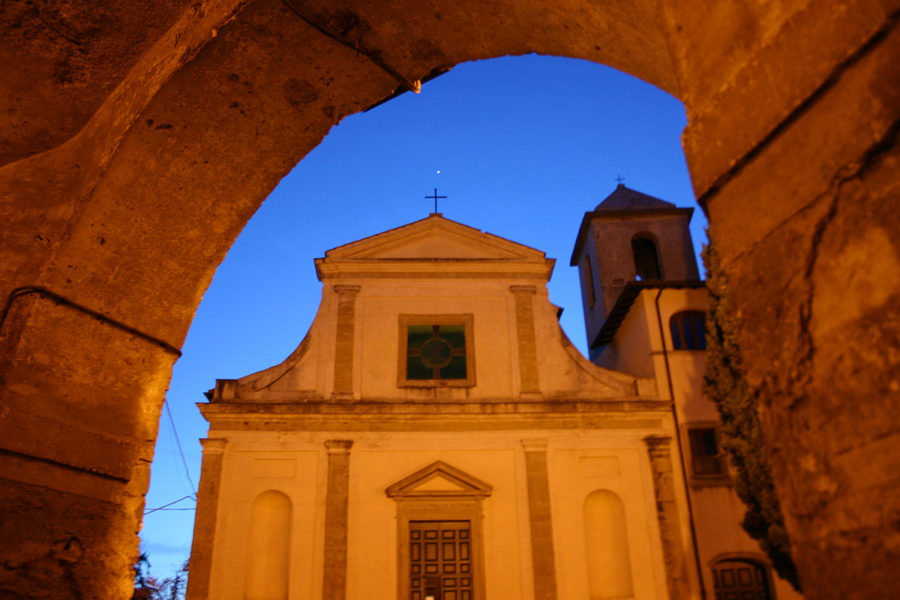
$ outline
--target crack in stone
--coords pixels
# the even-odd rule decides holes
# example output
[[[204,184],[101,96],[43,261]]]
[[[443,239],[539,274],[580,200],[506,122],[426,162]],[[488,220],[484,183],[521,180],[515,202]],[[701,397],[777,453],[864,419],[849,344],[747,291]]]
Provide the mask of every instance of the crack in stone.
[[[813,341],[810,326],[813,316],[813,303],[815,292],[814,270],[819,257],[819,250],[826,231],[837,215],[842,189],[846,183],[856,180],[862,180],[869,171],[880,163],[889,150],[895,146],[900,129],[900,120],[896,120],[888,129],[884,136],[866,150],[859,161],[842,167],[831,180],[827,191],[815,198],[808,206],[812,206],[825,197],[832,196],[828,211],[817,222],[813,232],[805,271],[803,275],[808,287],[806,296],[799,308],[800,330],[800,344],[804,349],[788,379],[788,391],[792,393],[787,408],[792,409],[807,396],[794,390],[803,385],[811,379],[811,367],[815,354],[815,345]]]

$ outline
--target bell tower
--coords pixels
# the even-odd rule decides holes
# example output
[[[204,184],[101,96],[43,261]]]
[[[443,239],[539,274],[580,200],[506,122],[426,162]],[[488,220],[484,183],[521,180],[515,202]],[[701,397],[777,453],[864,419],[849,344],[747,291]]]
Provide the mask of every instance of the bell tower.
[[[584,316],[589,348],[593,342],[626,285],[636,281],[698,281],[699,277],[689,225],[694,208],[680,208],[673,204],[631,189],[620,182],[615,190],[591,211],[584,214],[570,262],[579,269],[582,292]]]

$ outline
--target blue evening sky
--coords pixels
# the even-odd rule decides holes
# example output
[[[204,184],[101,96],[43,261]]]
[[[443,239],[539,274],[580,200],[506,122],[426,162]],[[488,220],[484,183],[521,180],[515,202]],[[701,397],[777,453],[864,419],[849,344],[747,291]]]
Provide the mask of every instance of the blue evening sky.
[[[193,494],[200,475],[201,450],[198,439],[205,436],[206,424],[195,405],[219,378],[237,378],[281,362],[302,340],[317,310],[322,291],[312,261],[330,248],[426,217],[434,208],[424,197],[436,187],[442,196],[439,209],[445,217],[541,250],[558,261],[549,285],[551,302],[565,309],[560,324],[581,352],[586,353],[577,271],[568,264],[581,217],[614,190],[618,174],[627,186],[682,206],[696,206],[680,141],[687,120],[681,101],[650,85],[615,70],[589,62],[550,57],[526,56],[467,63],[424,85],[420,95],[407,93],[372,110],[346,118],[284,178],[244,229],[217,272],[197,312],[173,375],[167,397],[190,474],[186,474],[167,412],[163,412],[147,501],[147,511]],[[195,502],[187,498],[169,508],[146,514],[141,537],[156,576],[170,575],[189,555]],[[704,240],[706,221],[698,207],[691,225],[697,251]]]

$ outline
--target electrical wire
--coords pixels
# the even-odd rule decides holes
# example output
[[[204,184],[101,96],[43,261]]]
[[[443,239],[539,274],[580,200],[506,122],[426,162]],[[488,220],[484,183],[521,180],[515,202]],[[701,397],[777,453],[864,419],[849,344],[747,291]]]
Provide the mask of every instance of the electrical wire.
[[[164,400],[164,406],[174,435],[181,459],[188,481],[193,492],[193,498],[196,499],[197,493],[197,489],[192,480],[186,460],[185,456],[170,408],[167,400]]]
[[[183,501],[187,499],[195,500],[195,496],[188,495],[168,503],[159,507],[147,510],[143,513],[146,515],[159,511],[164,510],[196,510],[192,508],[184,509],[174,509],[168,508],[175,504]]]

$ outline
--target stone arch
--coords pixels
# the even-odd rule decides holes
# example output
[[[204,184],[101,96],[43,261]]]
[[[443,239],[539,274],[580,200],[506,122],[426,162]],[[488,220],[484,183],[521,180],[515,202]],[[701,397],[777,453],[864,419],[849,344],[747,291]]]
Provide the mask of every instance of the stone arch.
[[[8,164],[0,168],[0,195],[11,209],[2,211],[5,231],[24,234],[4,236],[4,260],[0,266],[0,294],[9,299],[0,340],[9,357],[2,377],[13,392],[4,399],[12,417],[0,422],[0,437],[14,440],[9,451],[80,478],[99,479],[102,527],[86,509],[84,524],[72,519],[66,527],[84,537],[103,580],[125,593],[138,524],[123,525],[140,513],[165,386],[197,306],[216,269],[245,223],[279,180],[343,118],[391,97],[405,85],[464,61],[533,52],[583,58],[615,66],[674,93],[678,82],[664,36],[663,17],[650,0],[625,3],[615,9],[575,0],[549,5],[503,1],[490,4],[445,2],[434,7],[410,1],[384,8],[350,2],[340,9],[324,5],[305,12],[298,0],[290,2],[307,20],[278,0],[213,0],[201,6],[184,2],[145,22],[123,6],[94,15],[106,36],[76,56],[84,89],[47,78],[26,89],[70,115],[62,119],[44,104],[30,114],[27,102],[16,105],[17,135],[6,140]],[[20,62],[24,71],[48,72],[70,52],[51,39],[39,48],[25,36],[41,23],[26,20],[31,30],[9,29],[10,53],[26,48]],[[57,447],[45,443],[38,432],[66,429]],[[51,364],[34,366],[32,356],[52,356]],[[110,381],[99,400],[93,382]],[[115,47],[124,55],[115,60],[106,52]],[[50,291],[13,294],[28,287]],[[52,135],[40,132],[54,122]]]
[[[759,292],[739,295],[735,309],[748,324],[780,319],[780,328],[745,328],[740,337],[750,378],[760,390],[774,465],[795,546],[806,550],[800,565],[804,578],[845,597],[875,597],[898,585],[896,572],[848,588],[831,575],[851,566],[863,573],[899,559],[877,534],[897,527],[882,520],[892,511],[850,499],[893,497],[894,479],[865,476],[857,465],[883,464],[892,410],[889,382],[898,365],[884,349],[900,346],[880,325],[894,317],[900,287],[894,181],[898,114],[894,76],[898,15],[883,3],[849,0],[837,11],[827,2],[716,5],[712,12],[685,3],[663,2],[419,2],[316,4],[288,0],[302,15],[275,0],[186,2],[102,5],[71,0],[49,8],[15,11],[0,42],[0,51],[14,71],[3,91],[4,166],[0,171],[3,260],[0,264],[0,290],[7,301],[2,313],[3,466],[12,477],[7,505],[17,524],[3,536],[9,544],[42,547],[32,567],[48,562],[58,530],[84,542],[85,585],[125,598],[159,411],[170,370],[203,291],[238,232],[274,184],[342,118],[391,96],[397,89],[466,60],[537,51],[603,62],[653,83],[684,100],[690,121],[683,140],[692,177],[733,288]],[[853,522],[865,544],[843,547],[836,522]],[[81,509],[68,512],[60,530],[47,520],[76,495]],[[50,581],[10,583],[59,596]],[[809,430],[842,442],[823,446]],[[855,287],[842,284],[849,277],[864,277]]]

